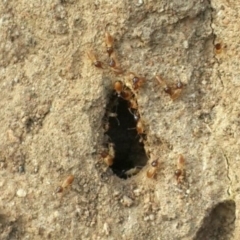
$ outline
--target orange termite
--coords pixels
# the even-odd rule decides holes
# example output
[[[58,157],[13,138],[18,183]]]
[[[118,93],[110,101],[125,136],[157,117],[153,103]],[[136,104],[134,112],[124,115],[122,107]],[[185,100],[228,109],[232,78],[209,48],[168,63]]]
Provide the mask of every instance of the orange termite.
[[[132,72],[129,73],[129,78],[131,82],[131,84],[134,90],[136,90],[140,88],[144,84],[145,80],[145,78],[139,76]]]
[[[114,144],[112,143],[108,143],[108,149],[104,150],[101,154],[101,156],[103,160],[106,164],[108,166],[114,165],[113,164],[113,162],[115,157],[115,153]]]
[[[177,168],[174,173],[175,176],[178,184],[182,182],[184,180],[185,174],[184,165],[185,167],[185,160],[182,154],[180,154],[177,161]]]
[[[74,180],[74,176],[73,175],[69,175],[63,182],[62,185],[57,187],[56,192],[56,193],[60,193],[63,192],[64,189],[71,185]]]
[[[93,65],[98,68],[103,68],[102,62],[98,60],[96,54],[92,53],[94,52],[92,51],[91,50],[87,52],[87,54]]]
[[[181,94],[182,93],[183,85],[181,81],[178,81],[176,85],[174,90],[172,91],[171,98],[173,100],[177,99]]]
[[[109,64],[108,64],[112,71],[114,71],[114,72],[119,74],[123,72],[123,71],[118,60],[117,61],[117,57],[115,53],[113,52],[110,57]]]
[[[105,32],[105,41],[107,49],[107,53],[108,53],[110,57],[111,55],[112,54],[114,50],[113,51],[113,46],[114,40],[112,36],[107,32]]]
[[[172,88],[171,88],[167,85],[165,80],[164,80],[158,75],[157,74],[156,78],[160,85],[166,93],[168,93],[171,97],[172,93]]]
[[[177,99],[180,95],[182,91],[183,87],[183,85],[181,81],[178,81],[176,85],[171,87],[167,84],[165,80],[164,80],[158,75],[157,74],[156,79],[159,83],[162,88],[163,88],[164,92],[165,92],[170,95],[171,99],[173,100]]]
[[[116,81],[114,84],[114,89],[119,97],[120,97],[123,90],[123,83],[120,81]]]
[[[150,178],[154,178],[157,172],[159,164],[158,159],[155,160],[151,162],[151,167],[147,172],[147,177]]]
[[[113,165],[113,161],[114,157],[109,154],[104,152],[104,153],[101,154],[102,157],[104,162],[105,162],[107,166],[109,166]]]

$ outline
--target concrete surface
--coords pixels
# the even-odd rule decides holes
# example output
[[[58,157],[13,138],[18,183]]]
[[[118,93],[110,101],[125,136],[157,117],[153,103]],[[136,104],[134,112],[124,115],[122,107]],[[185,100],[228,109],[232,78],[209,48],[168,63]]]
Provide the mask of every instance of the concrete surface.
[[[0,2],[0,85],[1,93],[0,110],[0,239],[83,239],[166,240],[209,239],[236,240],[240,238],[240,226],[239,213],[240,199],[239,173],[240,169],[239,122],[240,68],[239,63],[240,33],[239,16],[240,4],[232,0],[206,1],[184,0],[92,1],[61,0],[39,1],[15,1],[5,0]],[[112,84],[117,80],[125,82],[127,72],[134,72],[146,78],[146,83],[135,93],[146,135],[145,148],[149,160],[139,173],[125,180],[118,177],[102,161],[100,155],[104,139],[103,119],[112,89]],[[114,46],[121,66],[126,72],[117,74],[108,69],[95,68],[85,53],[92,48],[102,62],[106,62],[108,58],[104,38],[106,30],[115,38]],[[169,85],[181,80],[184,86],[181,96],[173,102],[154,78],[159,74]],[[186,178],[178,184],[174,175],[179,154],[184,155]],[[154,179],[147,178],[146,173],[151,167],[151,161],[159,158],[159,168]],[[70,174],[74,175],[74,182],[61,193],[54,192]]]

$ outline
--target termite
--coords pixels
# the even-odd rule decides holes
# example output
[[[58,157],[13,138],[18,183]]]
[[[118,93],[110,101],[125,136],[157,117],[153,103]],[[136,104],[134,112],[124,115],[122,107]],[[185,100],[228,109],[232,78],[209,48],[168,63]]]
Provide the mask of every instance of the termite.
[[[105,32],[105,41],[107,49],[107,53],[108,53],[110,57],[113,52],[114,51],[113,46],[114,40],[112,36],[107,32]]]
[[[71,185],[74,180],[74,176],[73,175],[69,175],[63,182],[60,187],[59,185],[56,190],[56,193],[60,193],[63,192],[64,189]]]
[[[147,177],[150,178],[154,178],[157,172],[159,164],[158,159],[155,160],[151,162],[151,167],[147,172]]]
[[[97,56],[92,52],[94,51],[88,51],[87,54],[93,65],[98,68],[103,68],[102,62],[97,59]]]
[[[180,154],[177,161],[177,168],[174,173],[175,176],[178,184],[182,182],[183,182],[183,181],[185,177],[185,168],[184,170],[185,164],[185,160],[182,154]]]

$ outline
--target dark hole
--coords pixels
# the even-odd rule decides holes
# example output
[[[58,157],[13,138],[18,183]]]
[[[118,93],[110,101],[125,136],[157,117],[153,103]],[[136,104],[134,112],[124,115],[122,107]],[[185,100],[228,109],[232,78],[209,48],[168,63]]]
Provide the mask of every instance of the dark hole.
[[[115,144],[115,157],[113,163],[111,167],[112,171],[119,177],[125,179],[134,175],[145,165],[147,161],[147,157],[144,149],[144,145],[141,140],[147,136],[139,136],[136,129],[137,122],[134,118],[134,114],[130,112],[129,107],[129,102],[120,97],[119,98],[115,92],[111,95],[109,106],[106,110],[112,113],[116,113],[116,117],[108,117],[109,126],[109,130],[105,133],[109,136],[111,142]],[[132,171],[130,175],[128,170],[133,169],[135,168],[136,172]]]
[[[28,132],[32,131],[31,130],[32,125],[34,124],[34,120],[32,118],[28,118],[25,124],[27,131]]]

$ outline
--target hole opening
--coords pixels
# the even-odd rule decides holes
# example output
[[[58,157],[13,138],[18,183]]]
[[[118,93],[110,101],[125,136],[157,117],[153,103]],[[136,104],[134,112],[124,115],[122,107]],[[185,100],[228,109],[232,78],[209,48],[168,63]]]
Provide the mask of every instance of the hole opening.
[[[107,131],[105,133],[108,137],[110,143],[113,143],[115,154],[112,165],[109,166],[116,175],[121,178],[126,179],[132,176],[137,174],[146,164],[148,159],[145,152],[143,140],[146,138],[146,134],[138,134],[137,128],[137,121],[139,121],[139,112],[135,109],[131,109],[129,101],[124,99],[120,95],[113,91],[110,96],[110,100],[107,106],[105,117],[105,121],[107,121],[108,127]]]

